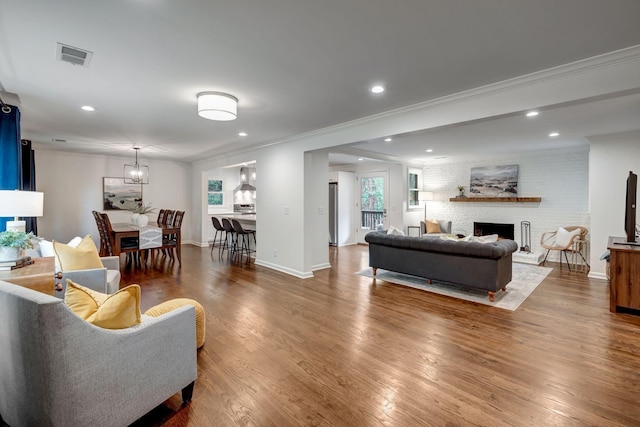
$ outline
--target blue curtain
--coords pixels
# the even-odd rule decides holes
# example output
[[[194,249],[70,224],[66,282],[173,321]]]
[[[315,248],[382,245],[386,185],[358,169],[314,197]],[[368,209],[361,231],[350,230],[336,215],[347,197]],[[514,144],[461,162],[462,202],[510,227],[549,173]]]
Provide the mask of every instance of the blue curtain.
[[[3,105],[0,109],[0,190],[10,190],[21,189],[22,164],[21,157],[20,116],[20,112],[18,108],[14,106]],[[0,231],[6,230],[6,222],[14,219],[12,218],[0,218]],[[10,109],[9,113],[6,109]]]

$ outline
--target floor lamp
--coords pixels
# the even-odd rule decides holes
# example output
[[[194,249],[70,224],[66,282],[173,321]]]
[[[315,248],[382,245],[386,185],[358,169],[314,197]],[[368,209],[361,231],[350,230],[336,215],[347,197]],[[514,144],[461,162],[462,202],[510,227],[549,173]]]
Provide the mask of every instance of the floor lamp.
[[[0,190],[0,217],[14,217],[15,221],[7,221],[5,229],[26,232],[26,222],[23,220],[18,220],[18,217],[38,217],[43,215],[43,192],[11,190]]]
[[[433,192],[427,191],[419,191],[418,196],[419,202],[423,202],[424,204],[424,215],[425,221],[427,218],[427,201],[432,201],[433,199]]]

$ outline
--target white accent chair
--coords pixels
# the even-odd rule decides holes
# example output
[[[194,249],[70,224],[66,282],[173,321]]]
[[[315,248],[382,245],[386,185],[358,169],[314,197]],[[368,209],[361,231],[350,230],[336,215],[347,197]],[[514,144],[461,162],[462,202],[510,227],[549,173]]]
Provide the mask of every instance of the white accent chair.
[[[144,316],[141,324],[126,329],[110,330],[94,326],[73,313],[61,299],[20,286],[0,281],[0,416],[9,426],[128,426],[182,389],[183,404],[191,400],[194,382],[197,377],[195,310],[193,306],[187,305],[156,317]]]

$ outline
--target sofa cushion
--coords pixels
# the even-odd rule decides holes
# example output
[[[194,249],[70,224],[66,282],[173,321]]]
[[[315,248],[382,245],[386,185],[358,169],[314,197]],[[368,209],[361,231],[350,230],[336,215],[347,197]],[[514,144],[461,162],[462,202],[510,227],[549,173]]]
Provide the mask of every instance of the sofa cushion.
[[[112,294],[104,294],[84,287],[68,279],[65,296],[65,302],[73,312],[90,323],[106,329],[124,329],[141,323],[140,300],[140,287],[136,285],[130,285]]]
[[[81,241],[76,248],[53,240],[53,247],[60,264],[61,271],[71,271],[98,268],[104,268],[97,249],[92,239],[91,235],[86,235]]]

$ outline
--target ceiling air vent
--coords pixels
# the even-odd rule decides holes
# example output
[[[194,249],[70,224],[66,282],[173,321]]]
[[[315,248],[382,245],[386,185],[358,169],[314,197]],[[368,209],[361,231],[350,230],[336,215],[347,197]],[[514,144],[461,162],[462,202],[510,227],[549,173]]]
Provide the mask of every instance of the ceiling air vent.
[[[56,55],[56,59],[65,62],[70,63],[74,65],[80,65],[86,67],[88,67],[93,54],[92,52],[59,43],[57,43]]]

